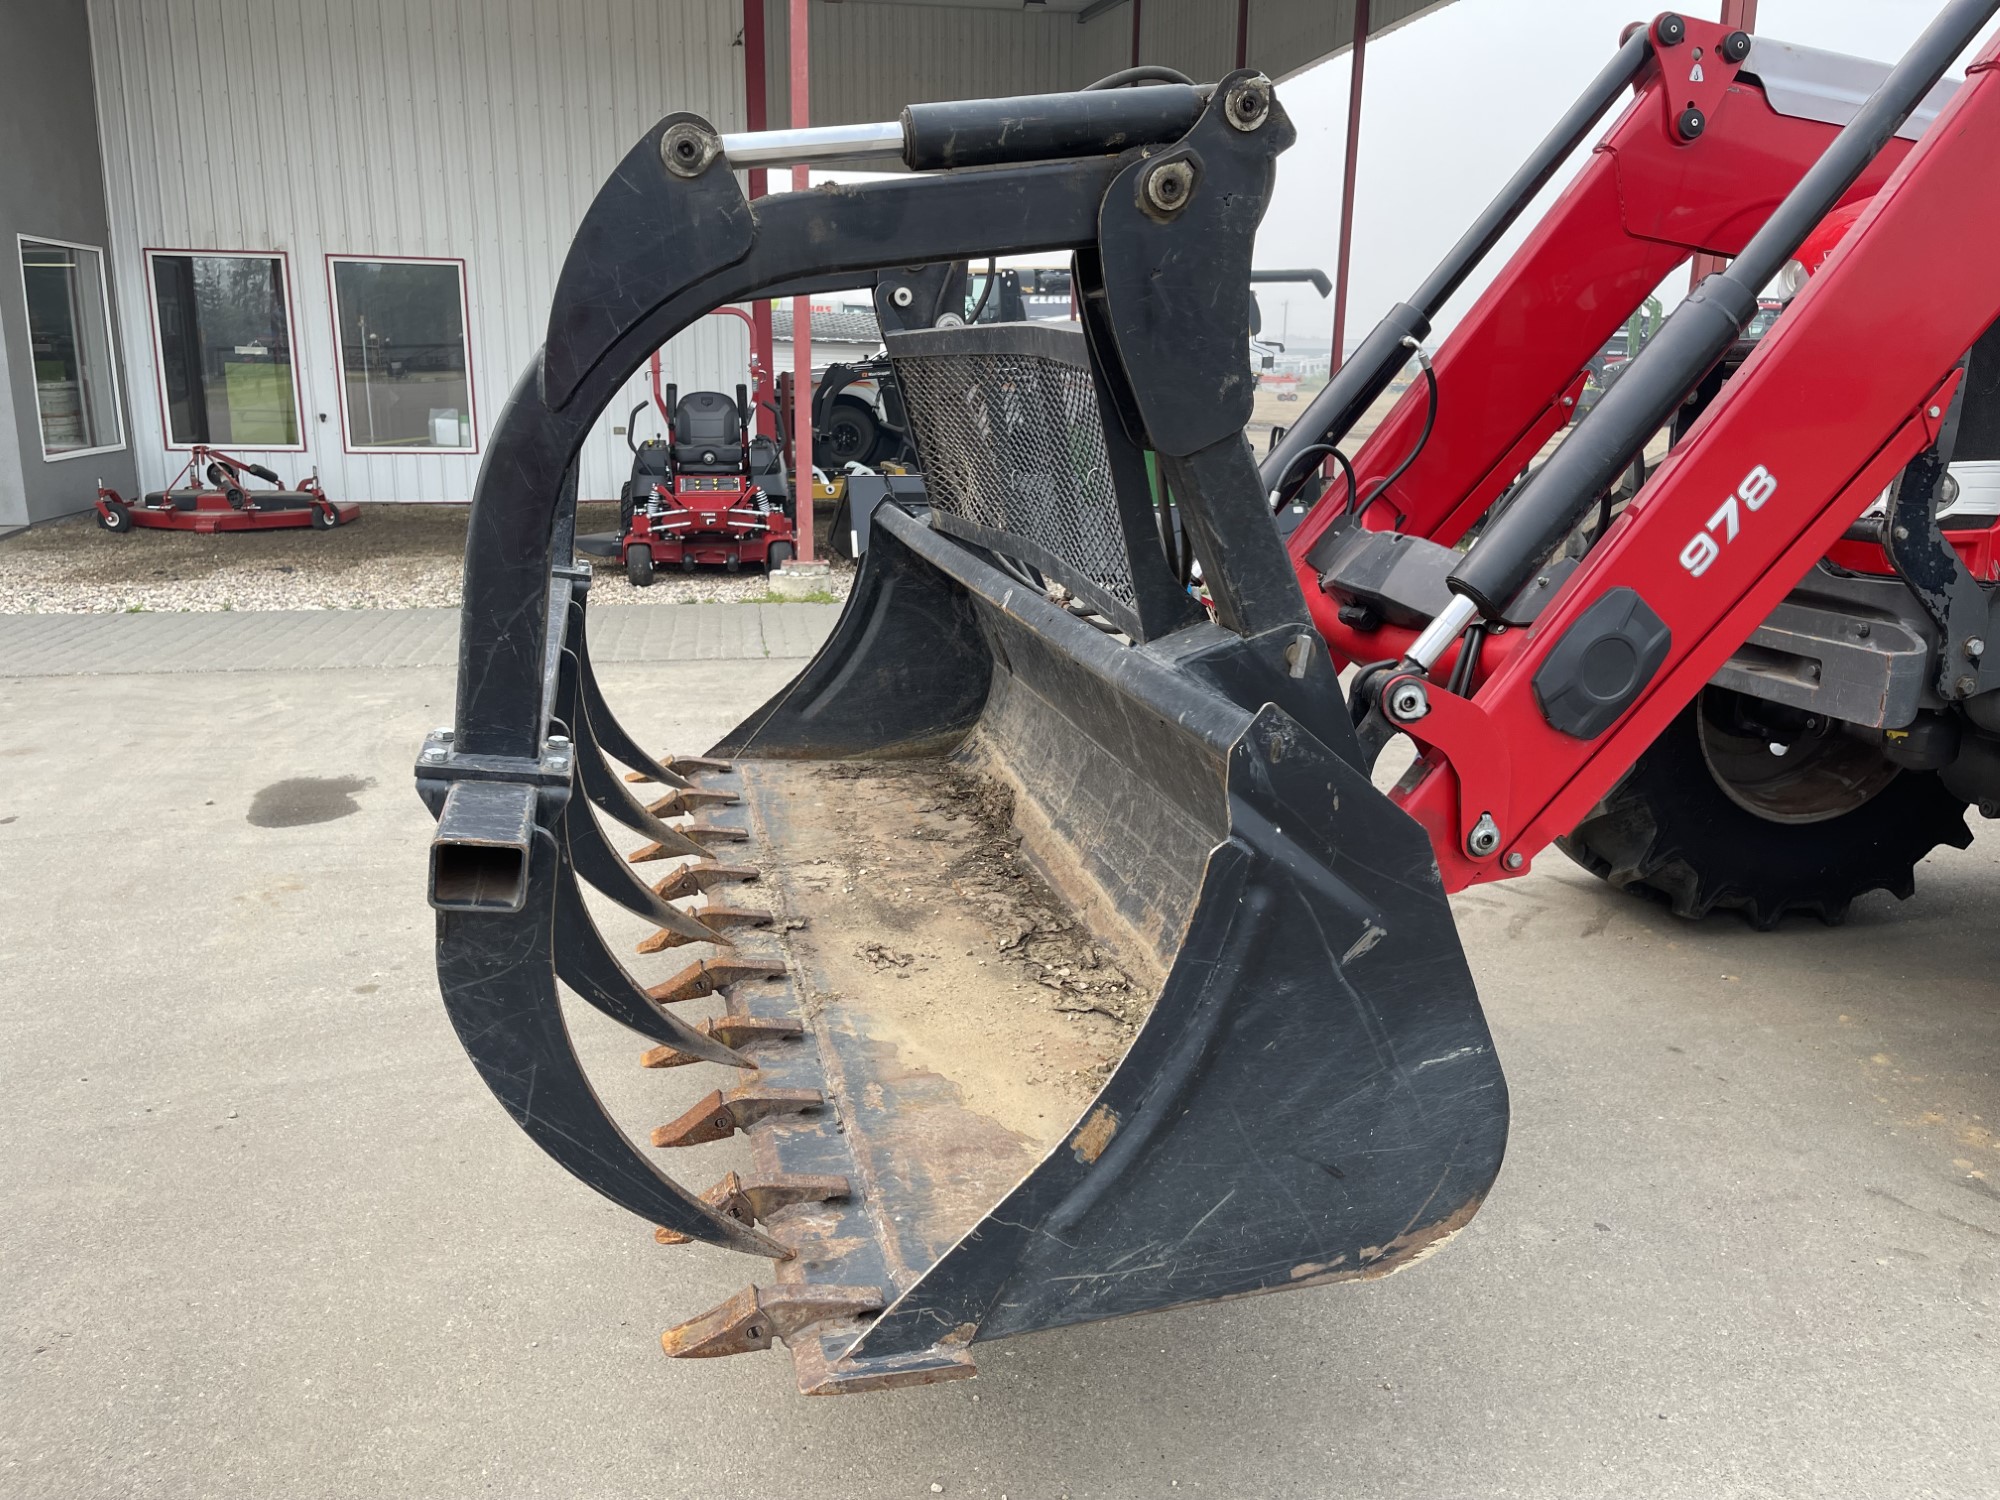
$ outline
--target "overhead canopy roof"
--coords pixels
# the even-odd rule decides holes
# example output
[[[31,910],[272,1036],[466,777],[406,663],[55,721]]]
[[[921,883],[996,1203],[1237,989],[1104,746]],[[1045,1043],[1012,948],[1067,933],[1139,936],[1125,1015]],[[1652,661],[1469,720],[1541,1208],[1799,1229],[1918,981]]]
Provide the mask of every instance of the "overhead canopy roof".
[[[1200,81],[1214,80],[1244,62],[1281,81],[1349,48],[1356,0],[1094,0],[828,0],[813,0],[810,11],[811,123],[819,126],[891,119],[907,103],[940,99],[989,97],[1073,90],[1137,61],[1171,66]],[[789,125],[787,0],[765,0],[767,126]],[[1372,0],[1368,35],[1374,39],[1445,5],[1451,0]]]

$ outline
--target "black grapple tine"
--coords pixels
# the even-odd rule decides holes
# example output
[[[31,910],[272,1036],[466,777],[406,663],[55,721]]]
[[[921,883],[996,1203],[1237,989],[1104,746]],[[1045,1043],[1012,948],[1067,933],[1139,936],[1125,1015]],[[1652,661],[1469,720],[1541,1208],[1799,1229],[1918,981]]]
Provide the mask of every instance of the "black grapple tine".
[[[728,944],[729,938],[699,923],[694,917],[658,897],[609,844],[590,812],[573,801],[562,812],[559,828],[568,864],[581,878],[603,894],[635,914],[691,941]]]
[[[569,871],[563,871],[558,883],[554,921],[554,954],[558,978],[594,1008],[640,1034],[700,1059],[738,1068],[755,1067],[753,1062],[715,1037],[654,1002],[605,943]]]
[[[580,716],[590,721],[592,734],[603,751],[645,779],[682,790],[690,789],[693,784],[648,755],[611,711],[604,698],[590,658],[587,631],[587,589],[573,589],[568,643],[576,658],[576,677]]]
[[[588,801],[631,830],[660,845],[665,852],[701,857],[708,852],[699,844],[653,815],[639,802],[606,762],[596,737],[596,727],[586,698],[580,691],[581,670],[575,654],[565,650],[561,670],[566,686],[557,699],[572,710],[566,716],[575,744],[577,781]]]
[[[463,1046],[486,1084],[514,1120],[549,1155],[593,1189],[658,1226],[720,1246],[783,1260],[791,1254],[784,1245],[703,1203],[641,1156],[602,1108],[577,1059],[561,1014],[552,950],[559,861],[553,838],[539,830],[531,841],[522,910],[514,912],[439,911],[437,953],[444,1004]]]

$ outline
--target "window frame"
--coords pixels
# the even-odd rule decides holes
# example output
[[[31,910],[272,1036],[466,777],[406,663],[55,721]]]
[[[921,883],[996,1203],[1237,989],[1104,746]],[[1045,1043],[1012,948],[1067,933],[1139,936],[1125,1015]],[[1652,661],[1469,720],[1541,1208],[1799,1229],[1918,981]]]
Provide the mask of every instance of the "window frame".
[[[230,250],[184,247],[145,247],[142,252],[149,326],[152,338],[155,388],[160,413],[163,447],[170,452],[191,452],[196,446],[215,447],[215,443],[175,442],[171,428],[171,417],[166,404],[166,377],[163,345],[159,327],[158,288],[154,262],[160,256],[276,260],[282,263],[286,287],[286,311],[291,353],[292,386],[298,442],[290,445],[225,443],[224,452],[303,453],[311,451],[305,439],[309,430],[304,419],[304,367],[301,353],[294,281],[289,252],[281,250]]]
[[[17,232],[16,261],[23,301],[22,306],[30,341],[32,366],[32,313],[27,304],[27,267],[24,256],[28,243],[95,252],[98,258],[99,288],[104,313],[107,357],[111,366],[108,372],[113,415],[118,436],[114,443],[49,453],[37,387],[37,429],[42,461],[48,463],[124,451],[129,445],[118,366],[118,348],[108,284],[108,256],[103,246],[71,241],[55,237]]]
[[[477,393],[470,333],[469,280],[468,264],[462,257],[371,254],[351,252],[326,252],[324,258],[340,420],[340,435],[344,454],[359,457],[377,456],[462,457],[480,453],[481,431],[477,413]],[[436,446],[354,446],[352,441],[339,298],[333,269],[337,262],[376,264],[447,264],[457,268],[461,305],[461,338],[464,354],[471,441],[469,445],[449,448]]]

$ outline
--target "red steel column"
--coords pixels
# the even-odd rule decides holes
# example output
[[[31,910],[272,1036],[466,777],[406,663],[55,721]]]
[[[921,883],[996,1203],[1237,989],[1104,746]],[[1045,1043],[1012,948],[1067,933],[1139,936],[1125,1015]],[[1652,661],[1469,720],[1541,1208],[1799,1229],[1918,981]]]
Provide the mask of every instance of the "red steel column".
[[[813,385],[811,366],[810,297],[794,298],[793,315],[795,366],[793,410],[791,416],[796,456],[794,472],[798,561],[813,560],[813,440],[811,424]],[[790,0],[789,17],[790,91],[790,125],[797,130],[810,127],[809,90],[809,0]],[[808,166],[799,163],[792,168],[793,191],[807,191],[810,186]]]
[[[1335,282],[1330,370],[1337,370],[1343,363],[1352,226],[1362,112],[1365,59],[1370,9],[1369,0],[1353,0],[1354,12],[1350,89]]]
[[[1721,25],[1734,29],[1754,32],[1757,16],[1758,0],[1722,0],[1719,20]],[[1696,285],[1705,277],[1721,270],[1726,264],[1725,258],[1704,253],[1692,257],[1690,272],[1690,286]]]
[[[742,11],[745,60],[746,128],[752,132],[768,129],[768,106],[766,76],[765,0],[743,0]],[[752,423],[760,433],[767,427],[760,408],[753,405],[763,393],[776,402],[775,382],[776,376],[771,303],[769,298],[759,298],[751,305],[751,351],[767,391],[753,393]],[[755,167],[748,172],[748,196],[754,200],[768,192],[767,171]]]

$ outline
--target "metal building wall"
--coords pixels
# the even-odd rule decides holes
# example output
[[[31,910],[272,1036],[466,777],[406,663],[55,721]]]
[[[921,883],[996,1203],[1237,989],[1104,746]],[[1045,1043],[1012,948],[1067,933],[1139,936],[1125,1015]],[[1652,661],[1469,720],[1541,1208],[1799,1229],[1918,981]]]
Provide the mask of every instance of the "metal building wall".
[[[474,414],[482,447],[514,382],[537,345],[566,245],[596,189],[632,142],[669,109],[693,108],[727,129],[743,128],[744,96],[738,0],[113,0],[90,0],[91,27],[132,438],[145,488],[163,485],[184,458],[165,449],[144,248],[281,251],[289,257],[295,358],[308,453],[274,455],[273,467],[287,477],[316,465],[331,496],[365,501],[469,499],[480,456],[370,455],[344,451],[325,254],[457,257],[466,263]],[[714,318],[692,328],[670,347],[670,379],[728,389],[744,377],[747,346],[741,320]],[[645,393],[638,381],[587,443],[581,481],[585,496],[614,496],[629,466],[623,440],[609,431]]]
[[[892,119],[903,104],[944,99],[1058,91],[1072,87],[1072,62],[1079,28],[1073,14],[1038,8],[1013,10],[853,0],[838,4],[813,4],[810,15],[811,115],[816,126]],[[765,0],[769,121],[774,128],[789,124],[789,21],[787,0]]]

